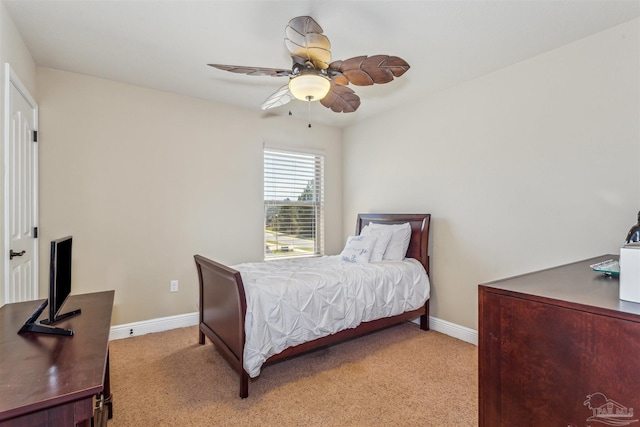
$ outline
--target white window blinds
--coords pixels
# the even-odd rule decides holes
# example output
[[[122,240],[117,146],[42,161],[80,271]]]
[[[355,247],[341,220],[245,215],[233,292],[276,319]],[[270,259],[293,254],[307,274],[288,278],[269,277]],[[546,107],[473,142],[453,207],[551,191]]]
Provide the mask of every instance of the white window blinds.
[[[323,185],[324,159],[323,155],[278,151],[264,149],[264,198],[265,220],[265,259],[284,257],[323,255],[323,231],[324,189]]]

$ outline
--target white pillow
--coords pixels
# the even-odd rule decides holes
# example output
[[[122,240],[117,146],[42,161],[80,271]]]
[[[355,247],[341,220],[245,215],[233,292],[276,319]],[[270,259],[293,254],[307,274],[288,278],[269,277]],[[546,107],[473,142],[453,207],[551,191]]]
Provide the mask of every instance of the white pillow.
[[[359,235],[361,236],[349,236],[346,245],[341,254],[342,261],[356,263],[368,263],[369,261],[372,250],[376,242],[377,238],[373,235],[365,236]]]
[[[374,229],[379,228],[390,230],[392,231],[391,239],[387,246],[387,247],[383,256],[383,260],[404,260],[411,238],[411,227],[408,222],[401,224],[385,224],[369,223],[369,226]]]
[[[361,230],[360,235],[372,235],[376,237],[376,242],[373,248],[369,261],[373,263],[382,261],[384,254],[393,234],[392,230],[384,228],[373,228],[366,226]]]

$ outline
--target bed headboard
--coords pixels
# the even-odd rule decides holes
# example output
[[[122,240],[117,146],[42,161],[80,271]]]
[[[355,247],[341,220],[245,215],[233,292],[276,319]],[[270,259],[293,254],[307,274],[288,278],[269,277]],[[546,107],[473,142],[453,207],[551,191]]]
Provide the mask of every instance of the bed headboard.
[[[356,235],[359,235],[363,227],[371,222],[383,224],[399,224],[409,222],[412,230],[410,242],[406,257],[415,258],[423,264],[428,274],[429,272],[428,241],[429,237],[430,214],[358,214],[356,226]]]

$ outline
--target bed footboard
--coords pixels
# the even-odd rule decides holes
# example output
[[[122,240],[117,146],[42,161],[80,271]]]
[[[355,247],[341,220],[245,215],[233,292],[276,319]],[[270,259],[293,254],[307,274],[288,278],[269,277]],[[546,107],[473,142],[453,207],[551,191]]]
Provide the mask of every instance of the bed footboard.
[[[240,397],[244,398],[248,396],[248,385],[249,377],[243,367],[243,353],[245,338],[244,326],[246,310],[246,302],[244,288],[240,272],[199,255],[194,256],[197,267],[199,282],[199,344],[205,344],[205,336],[211,340],[223,356],[240,375]]]

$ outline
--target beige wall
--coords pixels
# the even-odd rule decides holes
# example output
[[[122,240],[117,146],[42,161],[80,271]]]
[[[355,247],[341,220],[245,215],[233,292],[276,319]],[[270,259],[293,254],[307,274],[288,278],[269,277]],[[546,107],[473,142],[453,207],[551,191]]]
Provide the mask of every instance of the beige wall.
[[[636,20],[442,92],[407,107],[348,128],[344,135],[344,227],[347,234],[356,211],[432,212],[432,247],[433,316],[474,329],[477,325],[477,284],[606,253],[617,252],[640,207],[639,21]]]
[[[40,120],[40,167],[41,271],[46,271],[49,240],[69,234],[74,236],[73,280],[75,293],[112,289],[116,291],[113,325],[197,311],[197,276],[193,255],[198,253],[228,264],[263,259],[262,151],[263,141],[281,147],[317,149],[325,151],[326,195],[326,252],[335,253],[342,249],[342,195],[341,130],[317,125],[310,130],[305,122],[286,118],[263,118],[259,112],[239,109],[201,100],[51,69],[38,69]],[[169,292],[171,279],[179,279],[180,289],[176,294]],[[46,293],[46,279],[41,277],[41,291]]]
[[[9,63],[13,70],[33,97],[37,95],[35,82],[36,80],[36,67],[32,58],[8,13],[5,7],[4,2],[0,1],[0,113],[0,137],[4,139],[5,114],[4,110],[5,88],[5,63]],[[4,218],[4,185],[0,185],[0,217]],[[4,150],[0,150],[0,173],[4,174]],[[0,242],[4,242],[4,219],[0,223]],[[4,285],[0,289],[0,307],[5,303]],[[0,262],[0,280],[4,280],[5,275],[4,266],[4,262]]]

